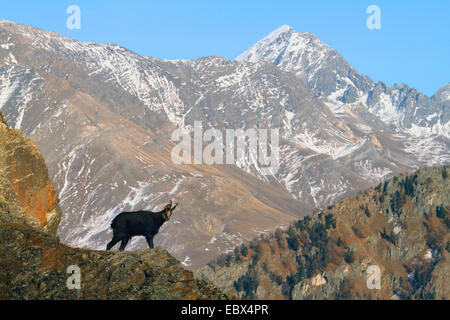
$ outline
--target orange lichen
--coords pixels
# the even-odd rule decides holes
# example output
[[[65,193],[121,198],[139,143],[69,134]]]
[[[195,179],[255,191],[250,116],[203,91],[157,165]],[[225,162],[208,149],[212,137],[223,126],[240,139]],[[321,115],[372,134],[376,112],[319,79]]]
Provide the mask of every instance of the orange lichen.
[[[49,248],[44,250],[43,252],[43,256],[41,262],[40,268],[42,269],[57,270],[62,270],[63,268],[62,258],[61,251],[58,244],[56,248]]]
[[[47,214],[57,203],[57,195],[48,177],[45,185],[38,189],[34,189],[32,184],[29,183],[27,177],[33,173],[28,173],[26,169],[24,169],[17,165],[16,161],[13,161],[10,170],[10,177],[11,183],[20,203],[24,209],[26,211],[33,217],[39,220],[41,227],[45,226],[47,223]]]

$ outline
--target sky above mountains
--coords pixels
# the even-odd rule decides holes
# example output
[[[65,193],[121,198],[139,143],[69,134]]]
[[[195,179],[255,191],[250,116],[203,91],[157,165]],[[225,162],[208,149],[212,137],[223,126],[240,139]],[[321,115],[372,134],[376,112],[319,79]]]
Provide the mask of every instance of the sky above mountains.
[[[389,85],[404,82],[430,96],[438,89],[450,81],[450,21],[447,17],[450,11],[450,1],[408,1],[404,0],[388,1],[352,1],[348,0],[336,1],[268,1],[264,0],[254,1],[140,1],[136,0],[122,1],[103,0],[93,1],[80,0],[60,1],[43,0],[38,2],[18,0],[2,3],[0,18],[56,32],[77,40],[119,44],[142,55],[168,59],[193,59],[203,56],[215,55],[233,59],[275,29],[285,24],[300,32],[311,32],[322,41],[338,51],[360,72],[369,76],[376,81],[381,80]],[[365,24],[370,15],[366,11],[370,5],[377,5],[381,11],[381,30],[369,30]],[[67,29],[66,22],[70,15],[65,12],[70,5],[77,5],[81,10],[81,29]]]

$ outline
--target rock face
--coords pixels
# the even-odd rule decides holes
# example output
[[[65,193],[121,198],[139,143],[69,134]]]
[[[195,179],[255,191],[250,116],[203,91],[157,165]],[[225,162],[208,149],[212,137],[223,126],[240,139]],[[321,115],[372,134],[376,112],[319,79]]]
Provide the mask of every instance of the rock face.
[[[49,180],[46,166],[41,154],[33,142],[18,130],[8,128],[4,117],[0,112],[0,299],[221,299],[228,298],[213,285],[204,281],[195,280],[192,273],[182,268],[179,263],[165,250],[160,248],[130,252],[105,252],[71,248],[60,243],[55,234],[61,215],[61,211],[58,206],[58,196]],[[81,282],[80,290],[67,288],[67,280],[71,275],[67,273],[68,267],[76,265],[80,268]]]
[[[57,239],[39,230],[20,223],[4,223],[0,221],[0,299],[134,299],[227,299],[213,284],[199,280],[195,280],[191,272],[182,268],[179,262],[172,257],[166,250],[159,248],[152,250],[143,250],[132,252],[109,252],[93,251],[85,249],[76,249],[60,244]],[[67,288],[67,281],[70,276],[67,272],[68,267],[74,265],[80,267],[81,283],[81,290]],[[5,215],[0,208],[0,214]]]
[[[7,126],[7,123],[6,118],[0,111],[0,124],[3,124]]]
[[[8,128],[5,117],[0,112],[0,206],[6,208],[10,208],[10,212],[14,215],[25,219],[30,225],[39,227],[44,231],[53,235],[56,233],[61,216],[61,211],[58,205],[59,198],[50,181],[47,168],[42,155],[35,144],[22,133],[18,130]]]
[[[196,271],[198,277],[213,281],[221,288],[242,298],[287,299],[450,299],[450,287],[447,278],[450,271],[450,171],[448,167],[423,168],[414,174],[395,177],[360,195],[340,202],[310,217],[298,221],[286,230],[250,243],[237,249],[234,254],[220,257],[216,262]],[[376,274],[380,275],[379,288],[375,278]]]

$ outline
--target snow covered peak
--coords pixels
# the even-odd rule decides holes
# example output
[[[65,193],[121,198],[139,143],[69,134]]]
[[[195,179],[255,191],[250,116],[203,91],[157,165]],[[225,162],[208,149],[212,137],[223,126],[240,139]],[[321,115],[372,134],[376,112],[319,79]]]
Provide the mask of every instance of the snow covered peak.
[[[312,44],[312,40],[319,47],[325,46],[310,33],[303,33],[297,32],[287,25],[283,25],[272,32],[253,46],[236,58],[237,61],[242,62],[246,61],[249,62],[257,62],[261,60],[274,62],[276,64],[276,60],[286,53],[295,54],[300,54],[304,51],[301,49],[306,49],[308,44]]]
[[[450,101],[450,83],[447,84],[439,89],[435,94],[434,97],[438,99],[443,102]]]
[[[287,25],[283,25],[275,30],[266,37],[269,37],[276,38],[280,35],[284,33],[290,33],[295,31],[291,28],[291,27]]]
[[[314,34],[297,32],[288,26],[284,25],[274,31],[236,58],[235,60],[239,62],[251,62],[266,61],[274,64],[287,71],[291,71],[297,74],[301,78],[307,79],[313,77],[327,59],[328,57],[338,55],[335,51],[315,37]]]

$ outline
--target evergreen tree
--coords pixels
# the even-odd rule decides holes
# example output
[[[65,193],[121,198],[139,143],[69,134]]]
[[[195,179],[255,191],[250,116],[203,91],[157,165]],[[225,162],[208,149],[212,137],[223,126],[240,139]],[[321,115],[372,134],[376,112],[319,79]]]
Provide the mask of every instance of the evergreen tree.
[[[329,214],[325,216],[325,221],[326,229],[330,229],[331,225],[335,230],[336,226],[336,221],[332,213]]]
[[[354,262],[355,258],[354,255],[354,251],[352,249],[348,248],[344,256],[344,258],[345,262],[350,264],[350,263]]]
[[[292,250],[297,251],[299,249],[300,245],[299,240],[297,235],[293,234],[294,235],[290,235],[287,239],[288,247]]]
[[[241,249],[241,252],[244,257],[247,257],[248,253],[248,249],[244,244]]]
[[[435,210],[436,210],[436,216],[439,218],[444,219],[446,215],[446,212],[442,204],[439,206],[437,206]]]

